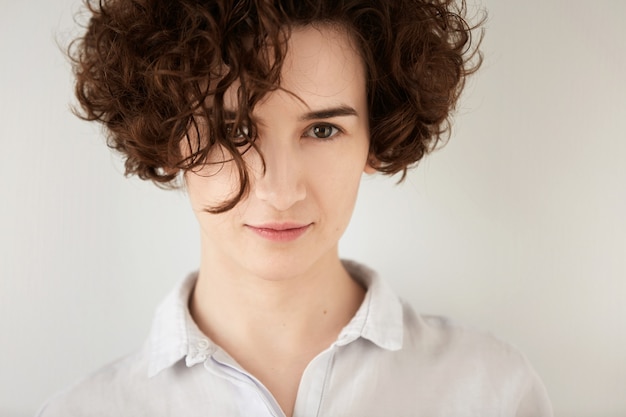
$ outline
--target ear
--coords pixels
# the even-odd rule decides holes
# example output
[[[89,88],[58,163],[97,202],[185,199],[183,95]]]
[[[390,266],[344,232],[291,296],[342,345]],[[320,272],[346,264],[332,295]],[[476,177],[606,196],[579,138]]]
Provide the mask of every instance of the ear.
[[[167,166],[165,166],[158,169],[164,174],[171,175],[176,175],[179,173],[180,169],[173,167]]]
[[[377,167],[378,167],[380,163],[379,162],[374,156],[370,155],[367,160],[364,169],[364,173],[368,174],[370,175],[375,173],[378,172]]]

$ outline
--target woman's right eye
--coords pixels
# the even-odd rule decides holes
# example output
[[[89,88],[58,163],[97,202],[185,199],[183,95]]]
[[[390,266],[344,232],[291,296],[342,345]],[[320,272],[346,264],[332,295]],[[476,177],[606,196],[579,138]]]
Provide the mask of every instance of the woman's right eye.
[[[249,136],[249,130],[247,126],[241,126],[238,128],[236,128],[234,123],[232,123],[227,125],[226,130],[228,135],[233,138],[237,139],[242,138],[248,138]]]
[[[250,145],[250,130],[247,126],[243,125],[236,127],[236,123],[230,123],[226,125],[226,132],[227,136],[232,142],[235,146],[240,147]]]

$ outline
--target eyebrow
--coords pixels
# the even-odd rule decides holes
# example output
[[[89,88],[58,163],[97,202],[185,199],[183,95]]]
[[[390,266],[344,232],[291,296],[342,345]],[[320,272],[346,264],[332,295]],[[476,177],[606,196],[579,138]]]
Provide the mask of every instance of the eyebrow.
[[[346,116],[358,116],[357,111],[353,108],[349,106],[345,105],[340,106],[331,108],[312,111],[304,114],[300,118],[300,120],[304,121],[320,119],[326,119],[335,117]]]
[[[327,119],[337,117],[354,116],[358,116],[358,112],[352,107],[345,105],[340,105],[340,106],[324,109],[316,110],[303,114],[298,118],[302,121],[306,121],[323,119]],[[224,118],[231,120],[236,118],[236,112],[229,109],[224,109]]]

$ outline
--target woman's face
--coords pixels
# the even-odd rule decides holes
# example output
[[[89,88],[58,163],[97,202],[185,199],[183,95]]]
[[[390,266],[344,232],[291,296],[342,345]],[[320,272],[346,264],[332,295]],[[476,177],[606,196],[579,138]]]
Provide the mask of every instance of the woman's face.
[[[253,114],[257,136],[257,143],[265,159],[266,169],[264,174],[260,156],[252,149],[244,154],[251,176],[250,193],[232,210],[218,214],[210,214],[204,209],[217,206],[232,195],[239,187],[235,164],[227,163],[220,169],[209,165],[202,171],[185,173],[188,192],[201,229],[203,263],[225,267],[233,273],[248,273],[267,279],[285,279],[337,260],[338,241],[348,224],[353,210],[362,173],[368,169],[369,130],[364,67],[356,48],[345,33],[327,26],[307,27],[293,29],[282,71],[281,86],[292,94],[281,91],[272,92],[256,105]],[[237,109],[235,92],[226,97],[225,108]],[[214,158],[222,158],[221,150],[214,149]]]

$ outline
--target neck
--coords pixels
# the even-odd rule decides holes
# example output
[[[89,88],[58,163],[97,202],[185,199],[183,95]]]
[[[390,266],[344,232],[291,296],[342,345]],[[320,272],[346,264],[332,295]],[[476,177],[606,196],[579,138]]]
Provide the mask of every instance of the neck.
[[[265,350],[269,355],[292,355],[310,349],[323,350],[335,340],[341,330],[353,316],[361,303],[364,295],[363,289],[353,281],[340,262],[336,249],[310,267],[298,270],[296,274],[290,275],[281,271],[279,279],[252,273],[247,269],[223,261],[225,257],[204,255],[197,283],[190,301],[191,314],[202,331],[237,360],[246,355],[247,347],[253,347],[258,352]]]

